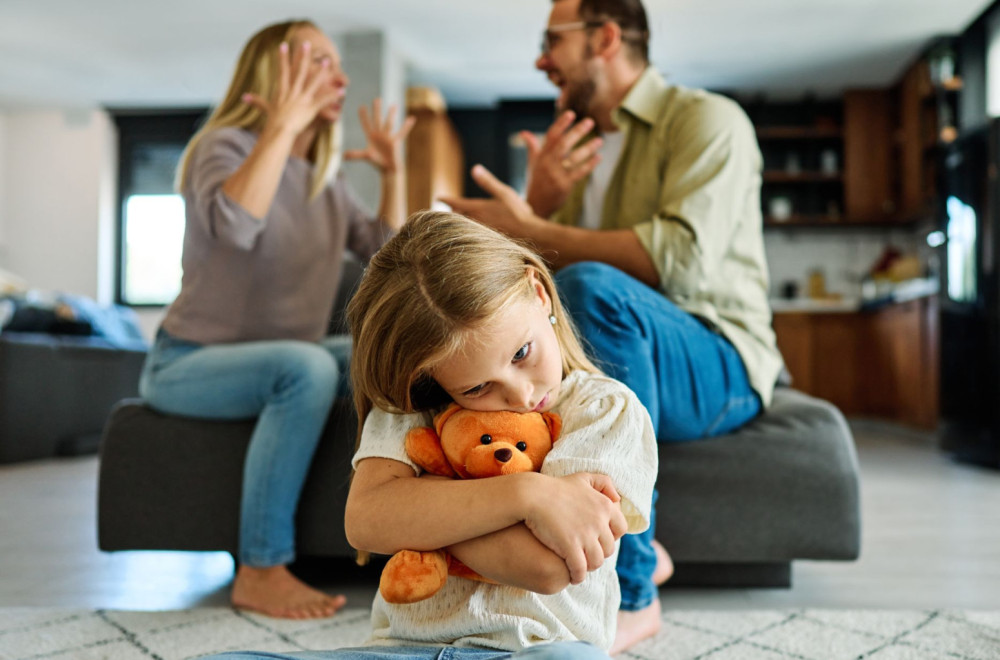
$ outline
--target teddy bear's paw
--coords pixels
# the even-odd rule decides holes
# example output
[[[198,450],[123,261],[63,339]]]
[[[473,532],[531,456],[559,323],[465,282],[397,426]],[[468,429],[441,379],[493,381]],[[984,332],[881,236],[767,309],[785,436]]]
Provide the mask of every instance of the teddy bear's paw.
[[[381,575],[379,589],[386,602],[396,604],[409,604],[429,598],[443,586],[448,577],[448,561],[444,551],[421,552],[408,550],[402,550],[391,557]]]

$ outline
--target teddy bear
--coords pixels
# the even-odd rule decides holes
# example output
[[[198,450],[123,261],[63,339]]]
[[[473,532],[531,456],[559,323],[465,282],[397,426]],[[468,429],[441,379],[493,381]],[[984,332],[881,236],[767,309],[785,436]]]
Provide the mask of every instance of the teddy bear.
[[[453,403],[434,418],[434,428],[422,427],[411,429],[406,436],[405,445],[408,456],[429,474],[463,479],[482,478],[538,470],[559,434],[562,419],[555,413],[521,413],[506,411],[487,412],[467,410]],[[386,602],[397,604],[414,603],[430,597],[444,585],[449,575],[489,582],[493,581],[478,575],[444,550],[432,551],[401,550],[390,558],[382,572],[379,589]]]

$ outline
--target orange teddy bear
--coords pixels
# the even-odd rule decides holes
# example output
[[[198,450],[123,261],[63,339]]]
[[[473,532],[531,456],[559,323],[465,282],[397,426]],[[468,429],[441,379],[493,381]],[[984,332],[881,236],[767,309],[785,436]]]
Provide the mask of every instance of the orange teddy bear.
[[[539,470],[560,431],[562,419],[555,413],[482,412],[466,410],[454,403],[434,418],[435,428],[421,427],[410,430],[406,437],[406,452],[413,461],[430,474],[461,478],[481,478]],[[490,582],[467,567],[444,550],[422,552],[403,549],[391,557],[382,572],[379,588],[384,599],[389,603],[408,604],[429,598],[443,586],[449,575]]]

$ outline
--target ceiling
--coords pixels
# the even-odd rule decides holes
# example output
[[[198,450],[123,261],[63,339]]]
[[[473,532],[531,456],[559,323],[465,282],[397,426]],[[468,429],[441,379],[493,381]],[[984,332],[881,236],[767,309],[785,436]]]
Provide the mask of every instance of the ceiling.
[[[500,98],[553,97],[554,91],[532,64],[551,3],[546,0],[193,0],[0,0],[0,108],[59,106],[177,107],[212,104],[222,92],[243,42],[261,25],[290,17],[311,17],[332,35],[355,30],[381,30],[407,64],[409,82],[438,86],[452,105],[487,105]],[[961,33],[992,0],[645,0],[652,30],[651,59],[677,84],[788,95],[809,90],[821,95],[837,92],[847,86],[881,86],[893,81],[932,36]]]

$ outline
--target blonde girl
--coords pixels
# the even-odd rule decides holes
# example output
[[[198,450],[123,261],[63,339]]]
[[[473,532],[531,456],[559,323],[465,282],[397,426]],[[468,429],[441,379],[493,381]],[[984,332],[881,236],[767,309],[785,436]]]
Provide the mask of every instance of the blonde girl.
[[[338,286],[345,248],[365,260],[404,223],[401,147],[412,122],[393,132],[393,110],[383,118],[379,102],[360,112],[368,147],[343,156],[368,160],[382,173],[382,202],[375,218],[361,208],[343,177],[337,175],[340,116],[349,82],[335,45],[311,21],[297,20],[264,27],[246,43],[225,97],[188,145],[178,171],[178,187],[185,200],[186,214],[182,290],[166,315],[145,365],[139,389],[151,406],[167,414],[214,419],[257,419],[245,459],[239,531],[238,567],[232,591],[233,605],[284,618],[329,617],[345,602],[301,583],[285,566],[295,558],[294,518],[298,500],[318,440],[343,377],[350,346],[323,338]]]
[[[374,257],[348,310],[355,344],[351,370],[356,404],[363,423],[345,521],[348,538],[357,549],[386,555],[401,549],[446,548],[465,563],[499,585],[453,578],[428,601],[392,606],[376,595],[372,616],[372,638],[366,647],[299,655],[235,654],[226,658],[399,658],[429,660],[436,658],[605,658],[614,637],[619,591],[614,565],[620,535],[645,528],[656,469],[655,441],[649,417],[634,395],[618,382],[601,375],[584,354],[558,298],[546,265],[532,251],[458,214],[428,212],[414,216]],[[466,481],[424,477],[405,454],[403,437],[410,427],[430,423],[430,412],[448,400],[475,410],[554,411],[563,417],[562,431],[540,472]]]

